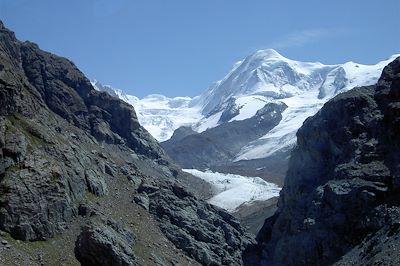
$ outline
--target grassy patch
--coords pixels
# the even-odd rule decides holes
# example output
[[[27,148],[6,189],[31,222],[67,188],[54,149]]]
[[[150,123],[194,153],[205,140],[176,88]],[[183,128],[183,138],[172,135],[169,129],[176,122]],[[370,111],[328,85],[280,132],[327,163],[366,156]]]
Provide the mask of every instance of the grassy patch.
[[[39,262],[39,256],[42,255],[44,265],[60,265],[60,261],[64,265],[77,266],[81,264],[73,257],[69,256],[63,256],[64,250],[60,245],[63,241],[62,235],[57,235],[53,238],[46,241],[21,241],[13,239],[8,233],[4,233],[4,236],[1,237],[5,240],[12,246],[12,248],[25,255],[24,257],[30,257],[30,259],[36,262]]]

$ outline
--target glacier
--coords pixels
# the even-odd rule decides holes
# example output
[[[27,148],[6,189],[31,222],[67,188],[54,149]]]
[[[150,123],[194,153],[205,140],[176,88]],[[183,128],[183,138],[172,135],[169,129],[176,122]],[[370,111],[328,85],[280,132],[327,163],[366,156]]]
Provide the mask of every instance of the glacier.
[[[236,211],[242,204],[250,205],[257,201],[265,201],[274,197],[278,197],[281,189],[278,185],[264,181],[261,177],[248,177],[234,174],[230,174],[208,171],[201,171],[194,169],[184,169],[182,170],[193,175],[205,181],[210,184],[213,190],[213,196],[208,201],[209,203],[224,209],[232,213]]]

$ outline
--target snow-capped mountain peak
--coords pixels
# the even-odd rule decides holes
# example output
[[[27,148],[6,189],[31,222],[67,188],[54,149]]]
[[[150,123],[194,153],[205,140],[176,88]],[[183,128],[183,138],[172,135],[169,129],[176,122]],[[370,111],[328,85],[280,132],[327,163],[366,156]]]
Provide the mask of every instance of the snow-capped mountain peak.
[[[280,54],[280,53],[273,49],[265,49],[263,50],[259,50],[254,53],[251,55],[250,56],[251,60],[248,61],[262,60],[260,61],[277,60],[285,60],[286,58]]]
[[[218,112],[218,108],[224,108],[232,97],[236,97],[252,95],[260,95],[277,99],[290,97],[311,89],[322,84],[326,75],[337,66],[335,65],[324,65],[320,63],[299,62],[286,58],[273,49],[268,49],[264,50],[260,50],[249,56],[239,63],[235,65],[231,72],[220,81],[214,84],[204,93],[200,97],[198,101],[202,106],[202,113],[207,116],[211,113]]]
[[[371,85],[377,81],[384,66],[394,59],[396,55],[375,65],[363,65],[352,62],[336,65],[325,65],[319,62],[302,62],[286,58],[273,49],[259,50],[234,64],[231,71],[222,79],[214,83],[202,94],[193,98],[185,97],[170,98],[160,95],[150,95],[142,99],[126,94],[121,91],[110,86],[104,86],[96,81],[91,82],[96,89],[106,91],[110,94],[130,103],[135,107],[139,120],[150,133],[160,141],[168,140],[172,135],[174,130],[181,126],[190,126],[195,130],[200,132],[227,122],[246,119],[255,115],[257,111],[270,102],[283,102],[287,104],[289,109],[284,112],[289,115],[282,120],[289,124],[291,110],[296,112],[296,125],[290,125],[287,129],[292,128],[292,136],[305,118],[313,114],[328,100],[337,94],[357,86]],[[245,150],[236,158],[241,159],[253,158],[255,156],[247,156]],[[295,110],[291,108],[300,108]]]
[[[356,86],[371,85],[377,81],[384,66],[394,59],[394,56],[375,65],[365,65],[349,62],[339,65],[325,65],[319,62],[304,62],[288,59],[272,49],[260,50],[238,62],[228,74],[221,80],[215,83],[198,98],[197,103],[201,107],[202,113],[206,118],[210,117],[214,124],[207,123],[207,127],[203,126],[206,119],[195,127],[200,131],[216,125],[221,122],[218,117],[228,108],[245,111],[246,115],[242,112],[238,113],[236,120],[242,120],[251,117],[267,101],[280,100],[304,94],[316,94],[318,99],[323,99],[327,100],[340,92]]]

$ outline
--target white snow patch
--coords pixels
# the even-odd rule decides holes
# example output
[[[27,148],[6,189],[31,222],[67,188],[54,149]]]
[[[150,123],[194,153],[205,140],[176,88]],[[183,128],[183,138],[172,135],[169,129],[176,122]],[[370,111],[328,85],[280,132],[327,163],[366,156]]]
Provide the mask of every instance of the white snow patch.
[[[132,103],[137,113],[140,124],[148,130],[151,135],[161,142],[170,138],[175,130],[181,126],[190,126],[196,123],[203,117],[200,112],[199,108],[195,107],[189,107],[189,104],[192,99],[189,97],[181,97],[169,98],[162,95],[150,95],[133,103]]]
[[[265,97],[254,95],[250,95],[252,96],[244,96],[240,97],[235,100],[236,105],[240,108],[239,110],[239,114],[232,118],[229,122],[242,120],[250,118],[255,115],[258,110],[264,107],[267,102],[268,102],[265,98]]]
[[[210,128],[216,127],[220,124],[218,123],[223,112],[224,111],[221,111],[201,120],[194,126],[194,130],[198,132],[202,132]]]
[[[265,201],[271,198],[279,196],[281,188],[274,184],[265,181],[259,177],[247,177],[234,174],[228,174],[208,171],[204,172],[194,169],[184,169],[182,170],[202,179],[210,184],[214,191],[214,196],[208,200],[209,203],[215,205],[228,211],[229,212],[234,212],[241,204],[250,204],[256,201]]]

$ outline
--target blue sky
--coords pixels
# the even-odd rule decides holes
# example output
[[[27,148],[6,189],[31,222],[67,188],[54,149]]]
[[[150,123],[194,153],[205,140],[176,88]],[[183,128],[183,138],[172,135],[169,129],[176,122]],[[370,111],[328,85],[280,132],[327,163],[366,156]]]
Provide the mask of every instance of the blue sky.
[[[159,93],[169,96],[192,96],[200,94],[214,81],[222,78],[236,61],[259,49],[274,48],[288,58],[307,61],[319,61],[327,64],[342,63],[349,60],[371,65],[393,54],[400,53],[400,33],[398,27],[400,8],[400,0],[348,0],[325,1],[317,0],[293,1],[241,0],[94,0],[0,0],[0,19],[23,40],[30,40],[39,44],[41,48],[69,58],[90,78],[95,78],[104,83],[112,85],[140,97],[153,93]]]

